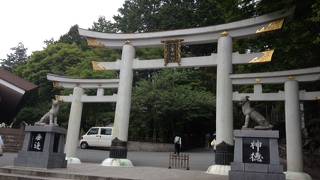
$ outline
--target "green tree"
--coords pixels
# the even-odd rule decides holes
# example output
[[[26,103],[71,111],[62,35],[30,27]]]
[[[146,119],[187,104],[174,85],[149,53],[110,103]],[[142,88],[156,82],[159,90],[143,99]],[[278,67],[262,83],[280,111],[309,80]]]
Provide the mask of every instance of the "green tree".
[[[201,87],[202,82],[198,79],[200,75],[199,71],[187,70],[164,70],[153,74],[150,80],[143,80],[139,81],[133,91],[132,112],[130,123],[130,137],[135,138],[144,138],[156,140],[164,142],[171,142],[171,139],[174,133],[183,133],[200,137],[204,137],[204,134],[214,129],[214,114],[215,102],[213,94]]]
[[[107,53],[102,50],[95,50],[87,49],[86,52],[74,43],[70,44],[62,43],[57,43],[49,45],[44,50],[35,52],[31,55],[29,61],[25,64],[21,65],[14,70],[16,74],[34,83],[39,86],[38,93],[32,95],[28,101],[28,106],[21,111],[18,116],[19,121],[25,121],[31,123],[38,120],[50,107],[52,98],[56,95],[63,94],[70,94],[70,90],[57,89],[52,87],[52,82],[48,81],[46,77],[48,73],[69,76],[79,78],[113,78],[116,76],[115,72],[96,72],[91,69],[91,60]],[[64,103],[59,114],[59,121],[66,126],[69,114],[69,105]],[[104,109],[108,106],[98,108],[95,106],[90,106],[88,111],[93,111],[88,113],[90,113],[98,111],[97,114],[113,110],[108,110]],[[117,59],[117,55],[112,55],[113,51],[107,50],[108,57],[113,60]],[[93,93],[90,90],[87,94]],[[84,114],[85,118],[88,115]],[[100,117],[101,120],[104,117]]]
[[[218,24],[235,20],[241,18],[241,11],[236,0],[224,0],[226,1],[208,0],[197,1],[191,0],[129,0],[124,3],[123,7],[119,9],[119,15],[114,16],[117,28],[122,32],[145,32],[166,30],[197,27]]]
[[[45,40],[43,43],[47,46],[43,48],[45,48],[52,44],[56,43],[56,41],[52,38],[48,40]]]
[[[104,16],[100,16],[102,17],[99,17],[97,22],[93,22],[93,24],[91,28],[88,29],[90,30],[99,32],[110,33],[114,33],[118,31],[115,25],[115,24],[110,21],[106,20]]]
[[[78,25],[75,25],[70,28],[69,32],[61,36],[58,42],[71,44],[75,43],[76,44],[82,49],[84,49],[84,50],[88,48],[87,43],[85,38],[80,36],[78,30]]]
[[[27,61],[27,47],[26,49],[21,41],[16,47],[11,48],[11,50],[14,52],[7,55],[7,59],[2,60],[1,65],[3,67],[9,71],[13,71],[13,69],[20,65],[25,64]]]

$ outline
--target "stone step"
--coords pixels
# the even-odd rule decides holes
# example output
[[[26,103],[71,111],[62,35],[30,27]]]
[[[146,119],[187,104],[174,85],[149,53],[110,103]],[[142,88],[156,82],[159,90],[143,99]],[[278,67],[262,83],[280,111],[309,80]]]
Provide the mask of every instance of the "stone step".
[[[17,142],[12,142],[8,143],[5,143],[4,146],[21,146],[21,143]]]
[[[10,148],[8,149],[3,149],[3,152],[14,153],[18,152],[20,149],[14,148]]]
[[[58,178],[48,177],[44,177],[28,175],[18,174],[4,173],[0,173],[0,179],[3,180],[70,180],[72,179]]]
[[[7,144],[17,144],[23,142],[19,139],[9,139],[11,140],[6,139],[4,143]]]
[[[73,179],[94,180],[130,180],[128,179],[120,178],[106,177],[87,175],[75,174],[67,173],[63,173],[56,171],[51,171],[50,169],[34,168],[28,167],[7,166],[3,167],[0,167],[0,179],[2,180],[2,174],[6,175],[4,176],[12,177],[13,179],[7,179],[9,180],[20,180],[43,179],[48,180],[46,179],[59,180],[69,180]],[[21,177],[28,177],[25,179],[19,177]],[[32,179],[28,178],[29,176],[31,177],[32,175]],[[14,177],[18,178],[14,179]]]
[[[4,145],[5,144],[12,144],[13,145],[18,144],[22,144],[22,141],[13,140],[11,141],[5,141]]]
[[[3,151],[6,152],[16,152],[20,151],[22,147],[19,145],[6,145],[3,147]]]
[[[14,144],[12,145],[17,144],[21,144],[22,142],[23,141],[13,140],[11,141],[5,141],[4,144]]]
[[[6,142],[3,147],[4,151],[6,151],[10,150],[10,152],[18,152],[22,147],[22,143],[16,142]]]
[[[24,130],[20,129],[4,128],[0,128],[0,133],[2,136],[4,142],[4,146],[3,148],[4,152],[18,152],[21,148],[23,143],[24,137]]]
[[[22,146],[19,144],[7,144],[2,147],[4,148],[19,148],[19,150],[20,150]]]

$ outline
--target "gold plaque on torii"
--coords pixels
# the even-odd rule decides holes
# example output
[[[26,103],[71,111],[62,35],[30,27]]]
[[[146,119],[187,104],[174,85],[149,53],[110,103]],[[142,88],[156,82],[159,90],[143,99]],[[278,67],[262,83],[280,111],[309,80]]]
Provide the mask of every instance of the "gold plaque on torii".
[[[164,63],[165,67],[168,63],[178,63],[180,66],[181,60],[181,42],[184,40],[180,39],[177,39],[173,40],[166,40],[161,42],[164,43]]]
[[[262,56],[258,57],[256,57],[250,60],[249,63],[261,63],[270,62],[272,58],[272,56],[274,52],[274,50],[268,50],[270,51],[266,51],[262,52]]]
[[[93,70],[96,71],[101,71],[106,70],[104,67],[99,65],[98,62],[94,61],[90,62],[92,63]]]
[[[104,44],[98,41],[96,40],[98,39],[92,38],[87,38],[87,40],[88,46],[93,47],[105,47]]]
[[[284,19],[281,19],[271,22],[267,25],[257,30],[256,29],[256,33],[261,33],[271,31],[277,30],[282,28],[284,21]]]

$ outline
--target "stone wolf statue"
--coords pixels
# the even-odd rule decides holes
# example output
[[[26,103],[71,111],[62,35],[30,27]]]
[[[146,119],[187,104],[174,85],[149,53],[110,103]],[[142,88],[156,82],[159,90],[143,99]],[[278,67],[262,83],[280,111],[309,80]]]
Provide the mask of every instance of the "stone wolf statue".
[[[263,116],[253,108],[250,105],[250,103],[249,96],[244,96],[246,97],[241,98],[241,100],[239,104],[242,106],[242,111],[245,116],[245,123],[242,127],[244,130],[244,128],[248,128],[249,123],[250,119],[254,120],[258,125],[253,128],[256,129],[271,129],[273,126],[266,120],[264,116]]]
[[[37,122],[36,121],[35,125],[47,125],[58,126],[57,119],[57,117],[59,109],[59,105],[60,105],[58,100],[52,99],[52,106],[50,110]]]

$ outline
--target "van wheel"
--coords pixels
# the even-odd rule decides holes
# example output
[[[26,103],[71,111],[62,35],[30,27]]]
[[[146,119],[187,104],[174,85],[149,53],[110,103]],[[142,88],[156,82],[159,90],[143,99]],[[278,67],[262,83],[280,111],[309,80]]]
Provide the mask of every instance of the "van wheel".
[[[87,149],[88,148],[88,144],[86,142],[82,142],[80,146],[81,149]]]

